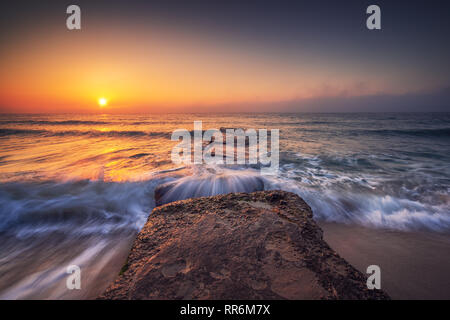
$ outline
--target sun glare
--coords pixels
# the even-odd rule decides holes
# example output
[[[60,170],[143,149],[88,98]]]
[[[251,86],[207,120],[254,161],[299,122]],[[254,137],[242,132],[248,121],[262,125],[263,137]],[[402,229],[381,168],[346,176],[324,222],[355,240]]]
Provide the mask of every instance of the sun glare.
[[[107,99],[102,97],[103,98],[99,98],[98,101],[98,103],[100,107],[104,107],[106,106],[108,102]]]

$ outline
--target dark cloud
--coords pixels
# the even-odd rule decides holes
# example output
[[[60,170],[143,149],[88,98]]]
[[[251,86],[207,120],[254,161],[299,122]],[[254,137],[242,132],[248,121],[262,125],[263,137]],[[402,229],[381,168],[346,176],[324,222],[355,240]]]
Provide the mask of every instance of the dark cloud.
[[[261,105],[262,110],[267,111],[276,109],[282,112],[421,112],[425,111],[430,112],[450,112],[450,86],[433,92],[423,93],[412,93],[400,95],[389,95],[385,94],[358,96],[341,96],[321,98],[306,99],[278,102]]]

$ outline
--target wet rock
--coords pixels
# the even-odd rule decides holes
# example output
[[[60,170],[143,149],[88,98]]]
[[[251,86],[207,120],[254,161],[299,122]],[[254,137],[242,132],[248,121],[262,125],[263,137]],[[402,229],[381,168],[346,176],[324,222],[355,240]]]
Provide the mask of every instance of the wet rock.
[[[147,222],[135,241],[127,260],[127,268],[103,294],[100,299],[388,299],[384,291],[367,289],[365,276],[336,254],[322,238],[322,231],[314,221],[310,207],[297,195],[281,191],[263,191],[251,193],[237,193],[173,202],[154,209]]]

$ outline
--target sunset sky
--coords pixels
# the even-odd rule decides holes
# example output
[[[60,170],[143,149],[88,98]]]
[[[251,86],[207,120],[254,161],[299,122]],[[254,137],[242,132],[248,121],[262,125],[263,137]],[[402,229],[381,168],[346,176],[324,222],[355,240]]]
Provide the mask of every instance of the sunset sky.
[[[450,33],[449,4],[444,1],[326,1],[264,2],[168,1],[19,1],[2,4],[0,16],[0,113],[88,112],[142,112],[313,111],[450,111],[450,43],[447,38]],[[374,2],[382,8],[382,30],[371,31],[366,28],[366,7]],[[66,30],[66,7],[75,3],[81,7],[82,29],[78,31]],[[98,101],[106,98],[107,104],[100,108]]]

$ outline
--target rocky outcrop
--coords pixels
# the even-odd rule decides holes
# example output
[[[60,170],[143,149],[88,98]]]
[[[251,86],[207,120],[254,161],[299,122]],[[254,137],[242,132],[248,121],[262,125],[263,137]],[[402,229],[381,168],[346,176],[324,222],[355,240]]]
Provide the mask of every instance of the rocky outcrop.
[[[251,193],[237,193],[173,202],[154,209],[145,226],[135,241],[126,263],[117,279],[100,298],[105,299],[385,299],[389,297],[382,291],[367,289],[365,276],[345,261],[324,242],[321,230],[312,218],[312,212],[309,206],[296,194],[280,191],[262,191]]]

